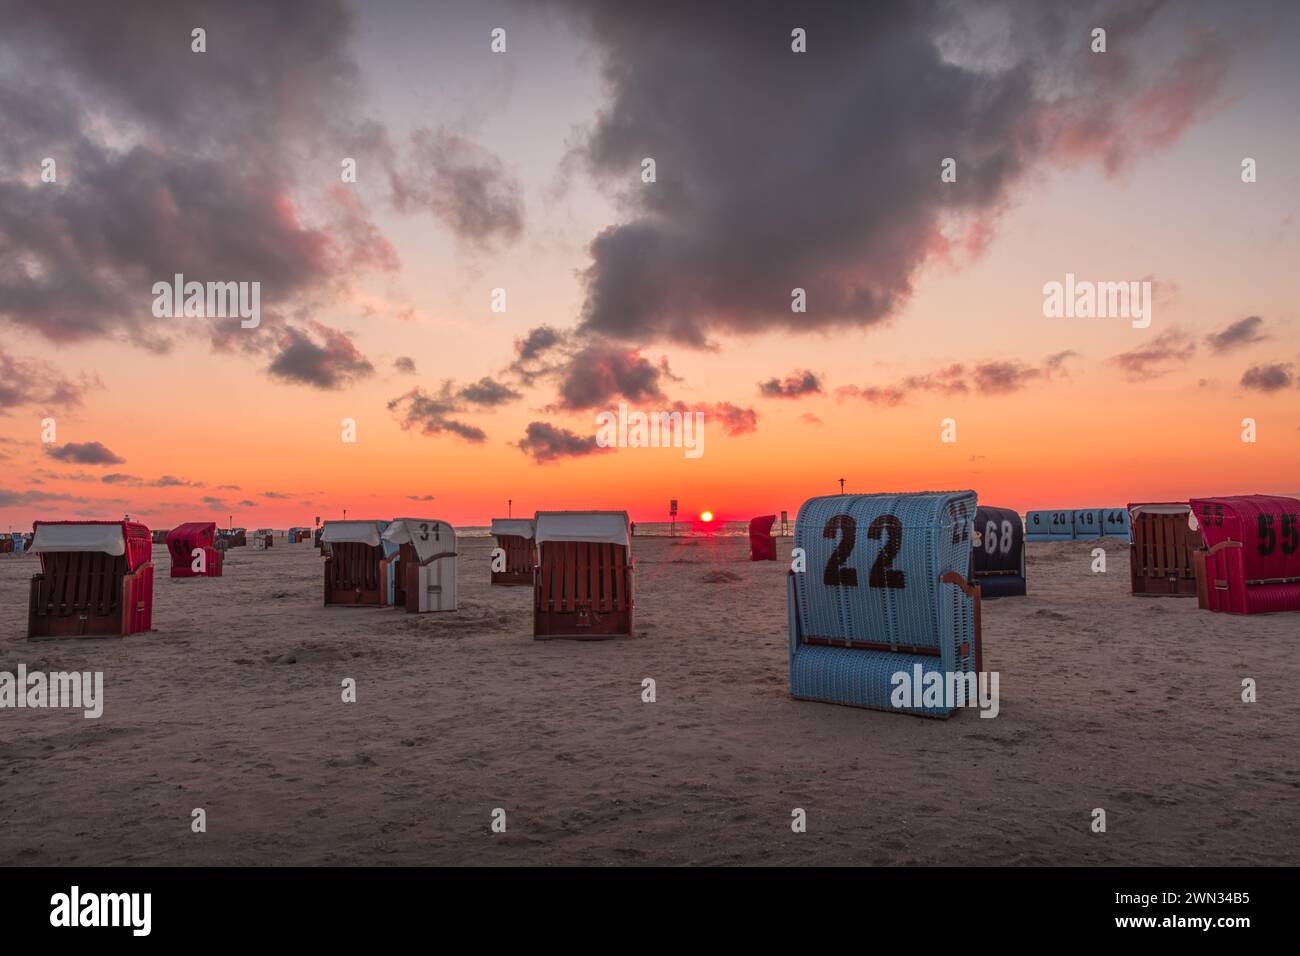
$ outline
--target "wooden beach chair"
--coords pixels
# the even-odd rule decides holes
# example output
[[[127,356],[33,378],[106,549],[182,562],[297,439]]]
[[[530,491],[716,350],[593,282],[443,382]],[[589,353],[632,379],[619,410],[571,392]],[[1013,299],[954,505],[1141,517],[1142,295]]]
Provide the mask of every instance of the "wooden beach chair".
[[[392,604],[413,613],[457,610],[457,546],[455,529],[446,522],[434,519],[397,518],[383,532],[384,542],[399,548],[395,554],[385,559],[387,580],[392,582]]]
[[[1206,548],[1193,554],[1199,606],[1210,610],[1239,614],[1253,614],[1300,610],[1300,500],[1283,496],[1251,495],[1193,499],[1189,503]]]
[[[380,564],[384,556],[382,534],[389,523],[375,520],[326,521],[322,537],[322,547],[328,549],[324,564],[324,603],[354,606],[383,606],[385,594],[381,584]]]
[[[750,548],[750,561],[776,561],[776,547],[771,531],[772,526],[775,521],[775,514],[752,518],[749,526]]]
[[[223,551],[216,546],[216,526],[214,522],[192,522],[179,525],[167,533],[166,544],[171,559],[170,578],[207,577],[217,577],[222,575]],[[199,551],[203,557],[201,572],[193,569],[198,555]]]
[[[536,548],[534,538],[534,522],[530,519],[492,518],[491,531],[495,538],[497,547],[504,551],[505,569],[500,571],[492,570],[490,580],[491,585],[511,586],[532,584],[536,559]]]
[[[31,639],[121,636],[151,629],[153,585],[152,536],[143,524],[124,522],[36,522],[31,550],[40,555],[41,569],[31,580],[27,637]]]
[[[1131,594],[1147,596],[1194,596],[1197,592],[1197,579],[1195,569],[1195,553],[1204,548],[1204,542],[1199,532],[1190,526],[1191,506],[1185,503],[1171,502],[1129,503]]]
[[[538,512],[535,519],[535,538],[539,554],[534,579],[534,638],[541,640],[560,638],[598,640],[631,635],[633,623],[633,566],[627,512]]]
[[[970,580],[979,585],[981,600],[1003,597],[1026,596],[1027,588],[1023,523],[1018,513],[1012,509],[979,506],[975,517]]]
[[[966,579],[971,565],[972,525],[978,507],[974,491],[832,496],[809,499],[799,508],[794,545],[802,550],[807,565],[788,574],[788,658],[792,698],[937,717],[949,717],[954,709],[947,700],[931,705],[894,706],[894,675],[900,672],[940,680],[945,686],[981,671],[980,587]]]

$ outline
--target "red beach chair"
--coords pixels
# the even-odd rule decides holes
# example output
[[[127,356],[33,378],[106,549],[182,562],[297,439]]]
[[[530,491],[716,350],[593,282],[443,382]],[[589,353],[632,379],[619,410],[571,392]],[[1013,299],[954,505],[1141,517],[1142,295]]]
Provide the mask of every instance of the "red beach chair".
[[[28,639],[91,636],[120,636],[151,629],[153,580],[152,536],[143,524],[124,522],[36,522],[31,550],[41,555],[41,572],[33,576],[30,589]]]
[[[535,519],[535,537],[539,558],[534,577],[534,638],[541,640],[560,638],[599,640],[631,635],[633,616],[633,570],[627,512],[538,512]]]
[[[170,578],[200,577],[198,576],[215,577],[222,575],[222,551],[216,547],[216,526],[214,522],[193,522],[180,525],[168,532],[166,538],[166,545],[172,561],[170,572]],[[193,570],[197,551],[203,554],[203,571]]]
[[[750,523],[749,530],[751,548],[750,553],[750,561],[776,560],[776,551],[775,542],[771,533],[772,526],[775,521],[775,515],[767,515],[753,518]]]
[[[1202,608],[1240,614],[1250,614],[1300,610],[1300,500],[1284,496],[1252,495],[1194,499],[1189,502],[1207,548],[1194,554],[1198,601]]]

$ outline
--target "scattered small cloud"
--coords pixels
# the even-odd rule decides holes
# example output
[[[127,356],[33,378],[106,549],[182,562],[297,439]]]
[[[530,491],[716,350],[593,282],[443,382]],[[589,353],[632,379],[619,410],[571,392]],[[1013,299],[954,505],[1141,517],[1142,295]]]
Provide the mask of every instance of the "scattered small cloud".
[[[1118,367],[1129,380],[1136,381],[1163,376],[1172,370],[1171,366],[1186,364],[1196,352],[1196,345],[1182,329],[1172,328],[1159,334],[1147,344],[1112,357],[1109,362]]]
[[[599,446],[595,436],[581,436],[567,429],[544,422],[533,421],[527,426],[525,437],[516,443],[517,447],[536,462],[543,463],[553,462],[565,458],[581,457],[613,450]]]
[[[1232,323],[1220,331],[1207,335],[1205,340],[1214,354],[1224,354],[1254,343],[1263,341],[1268,337],[1259,333],[1264,320],[1258,315],[1252,315]]]
[[[308,385],[324,390],[337,389],[369,376],[374,372],[373,365],[358,350],[350,337],[345,333],[318,322],[311,322],[307,328],[285,326],[279,336],[278,351],[268,367],[271,376],[283,381]]]
[[[97,441],[80,443],[70,443],[46,446],[46,454],[59,461],[88,465],[122,464],[125,460]]]
[[[762,396],[771,398],[794,399],[822,393],[822,380],[815,372],[804,370],[796,370],[782,380],[775,377],[759,383],[758,388]]]
[[[1251,366],[1243,375],[1240,384],[1246,389],[1268,393],[1280,391],[1291,387],[1295,380],[1292,370],[1293,363],[1274,363],[1272,364]]]

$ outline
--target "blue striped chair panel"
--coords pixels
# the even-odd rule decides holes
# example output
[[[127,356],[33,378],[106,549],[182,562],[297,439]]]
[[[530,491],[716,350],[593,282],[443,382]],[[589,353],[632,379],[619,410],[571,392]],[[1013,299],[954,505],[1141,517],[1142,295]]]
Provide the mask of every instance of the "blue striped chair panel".
[[[1074,538],[1079,539],[1096,539],[1102,537],[1104,524],[1104,509],[1080,509],[1073,512],[1074,522]]]
[[[955,584],[940,581],[950,571],[964,579],[970,570],[972,529],[977,505],[974,491],[956,492],[829,496],[807,500],[799,510],[794,544],[806,554],[806,571],[789,575],[789,607],[791,695],[799,698],[890,709],[891,675],[921,661],[925,668],[947,672],[973,670],[976,644],[975,599]],[[935,715],[946,716],[950,711],[942,707]]]
[[[1126,540],[1131,540],[1131,531],[1129,514],[1126,507],[1103,509],[1103,534],[1107,536],[1116,537]]]
[[[1074,512],[1068,510],[1042,511],[1029,511],[1026,516],[1025,539],[1029,541],[1072,540],[1074,536]]]

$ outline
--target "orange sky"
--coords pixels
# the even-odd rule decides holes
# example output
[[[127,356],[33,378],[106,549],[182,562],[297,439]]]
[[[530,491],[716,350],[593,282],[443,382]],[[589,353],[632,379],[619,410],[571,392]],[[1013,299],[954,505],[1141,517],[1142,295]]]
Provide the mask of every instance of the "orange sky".
[[[1030,165],[995,205],[938,224],[953,239],[980,237],[983,243],[928,257],[910,277],[911,291],[882,323],[822,330],[714,331],[705,350],[653,337],[624,346],[653,365],[667,361],[661,400],[635,402],[636,408],[712,408],[721,401],[757,413],[757,428],[733,436],[706,410],[706,454],[690,460],[678,449],[622,449],[539,464],[516,446],[530,422],[544,421],[584,437],[595,433],[595,414],[620,400],[573,412],[556,408],[556,379],[511,379],[516,343],[541,324],[572,331],[584,311],[593,237],[629,216],[626,195],[565,162],[578,127],[608,105],[599,72],[600,49],[562,24],[528,18],[517,57],[504,65],[457,51],[418,59],[406,45],[404,24],[362,12],[347,47],[359,67],[359,98],[394,139],[417,127],[451,126],[490,154],[518,185],[523,226],[513,239],[466,242],[433,217],[401,213],[387,198],[388,178],[366,163],[350,197],[393,251],[391,267],[359,270],[312,292],[311,316],[345,333],[374,369],[329,389],[270,377],[265,351],[214,351],[202,335],[166,327],[175,344],[163,355],[127,335],[55,340],[36,326],[10,321],[3,349],[33,375],[60,375],[86,386],[80,405],[35,397],[0,410],[1,527],[28,528],[33,519],[136,516],[157,529],[201,518],[248,527],[310,525],[314,518],[428,516],[463,525],[485,524],[513,499],[516,516],[542,509],[627,509],[637,521],[665,520],[669,498],[679,498],[684,516],[709,509],[725,520],[797,508],[805,498],[834,491],[841,476],[853,492],[974,488],[983,503],[1019,508],[1098,506],[1209,494],[1300,493],[1300,387],[1253,388],[1248,368],[1300,368],[1299,281],[1300,131],[1275,116],[1294,113],[1294,60],[1267,31],[1233,54],[1199,105],[1158,137],[1135,136],[1123,161],[1110,165],[1094,152],[1052,154]],[[1096,280],[1151,280],[1156,287],[1153,327],[1135,330],[1123,319],[1045,319],[1042,286],[1069,273]],[[484,442],[404,428],[386,404],[417,386],[428,393],[488,376],[511,385],[521,397],[490,410],[465,408],[453,417],[486,432]],[[965,381],[990,362],[1011,365],[1023,374],[1005,394],[977,387],[962,395],[911,387],[898,404],[873,404],[844,390],[895,387],[961,363]],[[334,159],[295,166],[297,213],[317,223],[338,177]],[[120,461],[100,464],[56,460],[40,439],[46,416],[57,419],[57,444],[100,442]],[[798,400],[764,397],[758,383],[804,370],[815,373],[820,389]],[[1207,337],[1257,315],[1255,340],[1219,352]],[[1163,353],[1127,373],[1115,357],[1152,348]],[[1259,158],[1260,181],[1242,184],[1238,166],[1244,154]],[[139,321],[204,324],[208,320],[151,320],[149,289],[139,289]],[[505,314],[487,308],[496,287],[509,291]],[[957,420],[957,443],[939,441],[944,418]],[[356,444],[339,439],[344,417],[357,421]],[[1239,439],[1245,417],[1258,421],[1255,444]],[[393,369],[399,355],[414,360],[414,376]],[[156,487],[163,475],[189,484]]]

